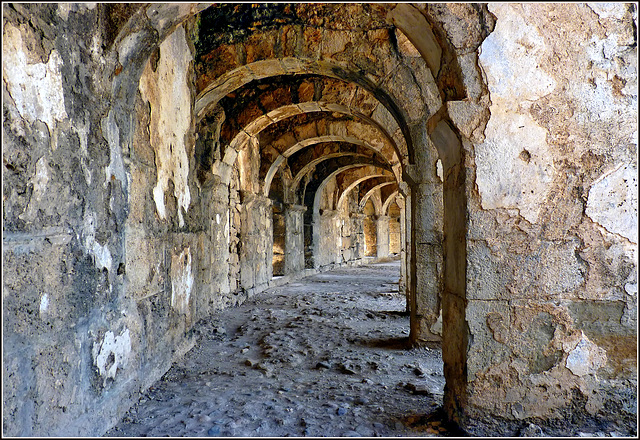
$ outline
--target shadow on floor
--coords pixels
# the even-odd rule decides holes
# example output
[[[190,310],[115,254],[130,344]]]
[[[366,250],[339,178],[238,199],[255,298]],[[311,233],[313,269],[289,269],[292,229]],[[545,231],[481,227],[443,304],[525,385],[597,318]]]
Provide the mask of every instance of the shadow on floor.
[[[401,350],[405,350],[413,348],[408,337],[402,337],[398,338],[393,338],[373,339],[361,341],[363,345],[374,348],[386,349]]]

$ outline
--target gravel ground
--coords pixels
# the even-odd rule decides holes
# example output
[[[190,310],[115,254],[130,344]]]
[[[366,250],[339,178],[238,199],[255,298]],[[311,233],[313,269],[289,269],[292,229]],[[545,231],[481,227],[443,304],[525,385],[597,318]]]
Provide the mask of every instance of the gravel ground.
[[[405,311],[405,298],[398,293],[399,261],[329,271],[263,292],[239,307],[222,311],[211,320],[197,324],[198,343],[139,399],[119,424],[104,436],[199,436],[274,437],[299,436],[332,437],[355,436],[452,436],[441,416],[444,381],[441,351],[427,348],[413,349],[408,348],[409,318]]]

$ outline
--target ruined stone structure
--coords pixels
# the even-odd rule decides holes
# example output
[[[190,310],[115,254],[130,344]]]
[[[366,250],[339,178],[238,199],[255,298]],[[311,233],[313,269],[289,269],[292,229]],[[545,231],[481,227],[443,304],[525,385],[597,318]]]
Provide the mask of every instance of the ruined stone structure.
[[[100,435],[112,426],[138,396],[192,346],[194,325],[272,285],[330,268],[397,256],[402,260],[401,284],[411,315],[411,340],[417,345],[442,344],[446,381],[445,408],[449,417],[470,433],[486,433],[536,420],[538,424],[564,423],[567,419],[611,418],[635,423],[637,403],[637,10],[635,4],[188,4],[4,4],[3,17],[3,434],[7,435]]]

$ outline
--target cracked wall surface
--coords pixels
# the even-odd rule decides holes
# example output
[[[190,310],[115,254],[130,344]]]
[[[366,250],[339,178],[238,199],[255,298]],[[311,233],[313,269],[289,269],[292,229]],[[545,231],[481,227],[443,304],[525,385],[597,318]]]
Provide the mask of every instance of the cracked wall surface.
[[[620,418],[635,419],[636,396],[630,398],[624,387],[636,387],[636,329],[624,315],[637,307],[637,84],[635,26],[638,11],[631,5],[489,4],[489,9],[496,18],[496,28],[480,47],[479,63],[485,73],[492,104],[483,142],[473,145],[476,187],[469,187],[469,227],[466,319],[470,328],[468,360],[469,389],[468,412],[476,415],[488,408],[505,419],[520,420],[533,416],[550,421],[570,413],[602,418],[614,407]],[[476,421],[476,432],[482,433],[486,425]],[[505,390],[495,394],[495,383]]]

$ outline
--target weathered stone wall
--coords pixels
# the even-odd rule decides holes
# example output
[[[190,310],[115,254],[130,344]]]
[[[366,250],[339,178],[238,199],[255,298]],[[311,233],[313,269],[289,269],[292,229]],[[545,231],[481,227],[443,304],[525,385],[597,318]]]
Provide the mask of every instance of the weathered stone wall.
[[[122,152],[111,151],[107,139],[114,134],[114,125],[106,118],[110,83],[104,82],[111,33],[108,11],[93,5],[3,5],[3,403],[3,434],[8,435],[97,435],[118,419],[131,403],[130,393],[149,384],[145,381],[154,379],[154,370],[162,363],[166,369],[171,359],[171,350],[148,364],[144,359],[146,331],[135,301],[126,292],[128,253],[125,249],[130,186],[124,173],[124,160],[129,153],[127,144]],[[157,345],[169,344],[174,351],[179,342],[169,335]],[[162,297],[163,307],[168,307],[169,297]],[[169,278],[160,282],[166,290]]]
[[[542,424],[571,415],[630,421],[636,419],[637,227],[637,10],[632,4],[497,4],[488,6],[496,18],[496,28],[481,45],[479,58],[491,97],[490,116],[481,142],[466,144],[468,213],[466,320],[470,329],[466,368],[468,387],[467,415],[492,425],[488,413],[505,420],[535,419]],[[487,424],[468,422],[480,434]]]
[[[217,53],[232,50],[231,62],[194,77],[192,22],[179,23],[205,6],[181,5],[21,4],[3,7],[3,434],[11,436],[99,435],[121,416],[135,398],[192,345],[192,324],[219,309],[236,305],[270,284],[273,263],[272,202],[263,192],[259,138],[251,136],[237,150],[219,142],[225,111],[213,109],[207,130],[195,132],[195,84],[204,87],[231,69],[263,59],[262,68],[354,81],[361,89],[330,90],[338,83],[327,82],[322,99],[345,92],[340,103],[358,101],[374,122],[389,129],[398,149],[393,175],[403,175],[399,239],[402,264],[401,291],[407,291],[414,342],[437,340],[436,321],[441,303],[448,414],[474,434],[515,434],[525,421],[551,425],[559,420],[613,419],[632,424],[637,406],[637,10],[633,4],[508,4],[484,5],[430,4],[400,6],[386,18],[402,29],[362,29],[350,22],[344,29],[303,28],[293,40],[275,28],[249,37],[246,47],[221,44]],[[334,177],[319,190],[319,204],[284,205],[285,274],[358,262],[364,257],[365,224],[354,189],[342,207],[336,207],[341,188]],[[248,67],[221,85],[220,99],[254,77]],[[308,63],[280,64],[274,48]],[[310,99],[321,91],[310,83],[295,92]],[[309,172],[303,183],[312,194],[320,185]],[[406,119],[402,127],[376,96]],[[265,113],[253,108],[237,113],[243,117]]]

